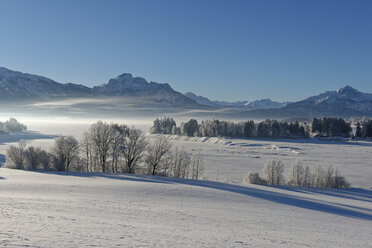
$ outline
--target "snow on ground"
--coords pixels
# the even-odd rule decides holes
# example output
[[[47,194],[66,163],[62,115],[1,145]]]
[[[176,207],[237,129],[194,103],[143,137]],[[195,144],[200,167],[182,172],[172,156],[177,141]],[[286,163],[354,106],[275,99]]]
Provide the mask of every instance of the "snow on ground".
[[[302,161],[303,165],[315,166],[320,165],[326,167],[330,165],[337,169],[356,187],[372,188],[372,142],[354,141],[343,142],[343,141],[338,142],[320,141],[312,139],[295,140],[285,139],[268,140],[262,139],[235,139],[196,137],[174,136],[168,135],[174,144],[194,152],[199,152],[202,156],[205,168],[205,175],[209,180],[213,180],[236,183],[241,183],[245,174],[251,171],[261,172],[266,161],[272,159],[278,159],[283,161],[286,167],[286,173],[289,169],[292,163],[297,159]]]
[[[262,172],[262,169],[266,161],[270,159],[279,159],[283,161],[288,171],[294,160],[298,159],[302,161],[304,165],[315,166],[320,165],[326,167],[330,165],[339,169],[341,173],[351,182],[353,186],[367,188],[372,188],[372,142],[354,141],[349,142],[339,141],[332,142],[309,139],[300,140],[280,139],[267,140],[263,139],[237,139],[194,137],[176,136],[168,135],[175,146],[182,147],[191,152],[199,152],[202,156],[205,169],[205,176],[210,180],[235,183],[242,183],[243,178],[246,173],[252,171]],[[28,145],[40,146],[48,150],[53,144],[53,139],[58,135],[72,135],[79,139],[84,131],[95,121],[89,120],[84,121],[68,119],[58,119],[54,120],[42,119],[38,121],[31,121],[26,119],[21,122],[27,123],[29,129],[37,132],[29,132],[33,135],[24,134],[24,136],[18,134],[12,136],[0,135],[0,164],[4,159],[4,154],[9,144],[16,144],[17,139],[25,139]],[[122,123],[132,124],[141,128],[146,131],[152,122],[140,121],[137,124],[134,119],[133,121],[117,120],[108,120],[108,122],[115,121]]]
[[[246,247],[372,247],[372,191],[366,189],[326,190],[299,188],[277,188],[266,186],[243,186],[206,181],[195,181],[144,176],[126,175],[43,172],[28,172],[1,168],[0,173],[0,246],[15,247]]]

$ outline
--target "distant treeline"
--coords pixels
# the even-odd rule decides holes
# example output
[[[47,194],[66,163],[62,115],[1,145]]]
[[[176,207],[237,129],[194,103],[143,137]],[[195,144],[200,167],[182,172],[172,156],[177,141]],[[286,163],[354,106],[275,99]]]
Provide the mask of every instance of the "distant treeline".
[[[181,123],[181,127],[177,127],[176,123],[173,118],[165,117],[160,119],[156,119],[153,126],[150,130],[151,133],[162,134],[170,134],[201,137],[243,137],[247,138],[254,137],[263,137],[306,138],[309,134],[306,123],[277,121],[278,120],[267,120],[257,123],[253,121],[249,121],[234,123],[236,122],[217,120],[207,120],[200,123],[194,119]]]
[[[365,121],[357,125],[355,134],[351,127],[351,123],[341,118],[331,118],[327,117],[321,118],[315,118],[310,122],[300,122],[296,121],[292,122],[273,120],[267,120],[256,123],[252,120],[240,122],[236,122],[219,120],[208,120],[199,122],[194,119],[184,122],[178,127],[174,119],[169,117],[158,118],[154,121],[154,125],[150,128],[150,132],[156,134],[168,134],[201,137],[223,137],[246,138],[307,138],[318,135],[328,137],[337,137],[352,138],[356,137],[361,138],[365,138],[372,137],[372,120]]]
[[[368,121],[361,122],[357,122],[356,127],[355,137],[360,138],[371,138],[372,136],[372,120],[368,120]]]
[[[326,117],[322,118],[313,118],[311,126],[311,131],[314,133],[324,136],[334,136],[351,137],[352,131],[351,124],[341,118],[331,118]]]

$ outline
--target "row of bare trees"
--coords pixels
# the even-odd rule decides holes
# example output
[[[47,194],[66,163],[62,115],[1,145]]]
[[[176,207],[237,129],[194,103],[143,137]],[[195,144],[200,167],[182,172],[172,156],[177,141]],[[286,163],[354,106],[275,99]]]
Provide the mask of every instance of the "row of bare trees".
[[[344,177],[340,175],[339,171],[330,166],[325,169],[320,166],[313,167],[311,170],[309,166],[304,167],[299,160],[294,161],[291,167],[287,176],[287,181],[284,175],[284,165],[282,161],[278,160],[271,160],[266,162],[263,171],[263,178],[261,178],[258,172],[248,173],[244,178],[244,183],[258,184],[279,185],[304,186],[305,187],[330,188],[346,188],[350,187],[350,183],[348,183]]]
[[[26,148],[25,142],[21,141],[18,146],[10,145],[7,151],[6,166],[9,168],[33,170],[48,170],[90,172],[130,173],[147,174],[183,178],[200,179],[203,172],[203,167],[200,154],[190,154],[183,149],[175,148],[174,150],[172,143],[165,137],[160,135],[153,138],[149,138],[139,129],[129,127],[123,124],[109,123],[99,121],[91,125],[89,129],[84,132],[80,141],[71,136],[61,136],[56,139],[53,147],[48,152],[39,148],[30,147]]]

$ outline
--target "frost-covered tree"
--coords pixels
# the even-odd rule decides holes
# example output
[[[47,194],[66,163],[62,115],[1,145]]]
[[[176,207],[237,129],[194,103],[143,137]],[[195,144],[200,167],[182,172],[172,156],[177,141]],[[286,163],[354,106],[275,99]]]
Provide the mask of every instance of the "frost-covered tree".
[[[89,137],[90,137],[94,152],[97,155],[99,166],[102,172],[106,172],[107,168],[107,161],[112,141],[113,141],[113,131],[111,127],[108,123],[100,121],[96,123],[91,125],[91,126],[88,131],[89,133]]]
[[[184,149],[180,149],[176,148],[173,153],[172,160],[171,172],[171,176],[178,178],[187,178],[188,176],[189,167],[191,163],[191,159],[189,155]]]
[[[177,130],[176,127],[176,123],[174,119],[169,117],[165,117],[160,119],[156,118],[153,125],[150,129],[150,133],[157,134],[171,134]]]
[[[284,183],[284,178],[283,174],[284,170],[284,164],[279,160],[274,160],[274,159],[266,162],[264,168],[264,173],[265,179],[269,185],[283,185]]]
[[[198,136],[198,134],[199,126],[197,121],[198,120],[192,119],[185,123],[182,123],[181,128],[181,134],[188,136]]]
[[[306,166],[304,170],[303,177],[303,186],[308,187],[312,186],[311,185],[311,171],[309,167],[310,166]]]
[[[77,162],[79,150],[79,144],[77,140],[73,137],[71,136],[64,137],[66,136],[62,136],[58,138],[57,138],[52,149],[53,160],[55,168],[59,171],[67,171],[69,170],[72,163]]]
[[[5,166],[9,168],[19,169],[32,170],[40,169],[43,170],[50,169],[50,154],[44,150],[39,147],[35,147],[31,146],[26,148],[26,144],[21,140],[17,146],[11,145],[7,150],[6,164]]]
[[[21,140],[16,147],[14,144],[9,146],[6,152],[6,162],[5,167],[15,169],[25,169],[27,166],[27,158],[25,152],[26,143],[22,140]]]
[[[264,179],[260,177],[258,172],[249,172],[244,176],[243,183],[246,184],[256,184],[260,185],[267,184],[267,181]]]
[[[322,168],[322,167],[318,165],[314,168],[313,169],[312,174],[312,178],[311,183],[312,187],[316,187],[320,188],[325,187],[326,183],[325,182],[325,172]]]
[[[93,167],[94,163],[95,164],[93,160],[93,146],[89,131],[85,131],[82,136],[82,138],[79,143],[80,149],[83,156],[82,157],[81,162],[84,164],[86,173],[87,172],[92,172],[96,170]]]
[[[125,140],[126,138],[129,134],[129,128],[125,125],[121,125],[114,123],[116,124],[111,124],[111,129],[113,137],[112,140],[110,147],[111,155],[111,172],[116,173],[118,172],[118,168],[119,158],[120,156],[122,151],[125,150]]]
[[[304,172],[305,172],[301,162],[300,160],[297,160],[293,162],[289,172],[288,180],[288,184],[290,185],[297,186],[303,186],[304,184],[304,176],[305,178]]]
[[[27,126],[19,122],[14,118],[10,118],[10,119],[4,122],[0,122],[0,130],[7,133],[20,132],[27,130]]]
[[[130,128],[127,135],[125,136],[123,149],[121,152],[124,162],[124,166],[123,164],[122,171],[125,172],[134,173],[135,171],[135,167],[136,167],[138,163],[143,157],[145,150],[147,146],[147,141],[145,136],[141,130],[139,129],[134,128]]]
[[[30,146],[25,150],[25,154],[27,162],[27,168],[24,168],[30,170],[34,170],[38,169],[41,163],[40,158],[40,154],[41,150],[40,148],[36,148],[32,146]]]
[[[199,152],[195,154],[194,155],[192,159],[191,177],[191,179],[197,180],[201,177],[202,177],[204,172],[204,168],[202,158]]]

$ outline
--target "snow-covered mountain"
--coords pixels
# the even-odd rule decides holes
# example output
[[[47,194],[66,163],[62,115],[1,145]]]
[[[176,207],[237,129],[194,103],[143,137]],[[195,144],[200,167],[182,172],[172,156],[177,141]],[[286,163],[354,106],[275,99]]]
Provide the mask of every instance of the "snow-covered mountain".
[[[364,93],[359,91],[355,89],[350,86],[346,86],[335,91],[328,91],[323,93],[316,96],[310,97],[304,100],[295,103],[289,104],[283,108],[284,111],[288,111],[292,113],[296,112],[299,113],[304,112],[311,116],[342,116],[363,115],[372,116],[372,94]]]
[[[334,91],[327,91],[318,95],[310,97],[304,100],[288,104],[282,108],[276,110],[260,111],[256,111],[252,113],[254,116],[277,117],[312,117],[316,116],[319,117],[326,116],[345,117],[347,118],[353,116],[372,116],[372,94],[361,92],[350,86],[346,86]]]
[[[45,77],[19,72],[0,67],[0,100],[31,100],[35,99],[40,100],[46,100],[57,97],[118,97],[135,99],[142,104],[150,104],[154,103],[168,105],[186,106],[191,105],[198,105],[195,101],[174,90],[167,84],[161,84],[153,82],[148,82],[144,79],[139,77],[132,77],[132,75],[127,73],[121,75],[116,78],[112,79],[107,83],[91,88],[82,85],[70,83],[66,84],[62,84]]]
[[[183,94],[187,97],[194,100],[195,101],[200,104],[203,105],[215,107],[219,107],[221,106],[214,101],[212,101],[205,97],[201,96],[199,96],[191,92],[186,92],[188,93]]]
[[[163,84],[152,82],[147,82],[144,78],[138,77],[133,77],[130,73],[125,73],[115,78],[109,80],[109,82],[101,85],[93,87],[92,92],[96,95],[102,96],[129,97],[135,97],[142,100],[152,101],[176,105],[194,105],[197,103],[195,101],[174,90],[167,84]]]
[[[289,103],[284,103],[272,101],[269,99],[265,99],[250,101],[238,101],[234,102],[218,101],[212,101],[205,97],[201,96],[199,96],[191,92],[189,92],[185,93],[185,95],[190,98],[194,100],[198,103],[202,105],[213,106],[213,107],[234,108],[243,108],[248,110],[263,109],[275,109],[280,108],[284,106]]]
[[[46,99],[59,96],[65,97],[68,96],[74,96],[78,97],[91,95],[91,89],[85,86],[77,84],[61,84],[54,81],[45,77],[13,71],[2,67],[0,67],[0,100],[8,100],[15,99],[13,100],[26,99],[32,99],[36,98],[41,99]]]
[[[184,95],[174,90],[167,84],[161,84],[147,81],[143,78],[139,77],[134,77],[130,74],[126,73],[110,80],[104,84],[90,88],[83,85],[70,83],[66,84],[62,84],[45,77],[14,71],[0,67],[0,101],[15,102],[27,100],[48,100],[56,98],[90,98],[94,97],[123,99],[125,101],[130,99],[132,103],[136,103],[136,106],[148,106],[187,107],[193,109],[208,108],[224,108],[228,109],[233,108],[229,113],[231,114],[236,112],[240,116],[263,118],[290,118],[294,117],[335,116],[343,117],[358,116],[367,116],[372,117],[372,94],[364,93],[355,89],[350,86],[346,86],[336,91],[328,91],[315,96],[310,97],[304,100],[292,103],[280,103],[265,99],[253,101],[240,101],[234,102],[216,101],[212,101],[205,97],[199,96],[189,92]]]
[[[288,102],[279,102],[273,101],[269,99],[263,99],[259,100],[251,101],[245,104],[245,108],[250,109],[278,109],[288,104]]]

